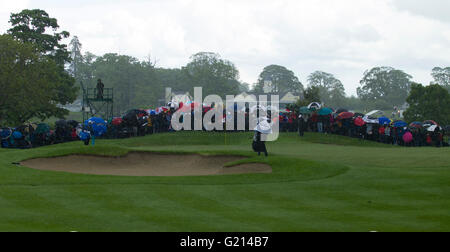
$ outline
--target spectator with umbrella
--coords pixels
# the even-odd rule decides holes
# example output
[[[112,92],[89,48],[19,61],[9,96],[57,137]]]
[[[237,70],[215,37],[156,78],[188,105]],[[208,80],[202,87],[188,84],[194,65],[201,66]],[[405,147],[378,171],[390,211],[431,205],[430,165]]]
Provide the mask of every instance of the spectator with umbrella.
[[[99,137],[103,135],[107,132],[107,122],[100,118],[93,117],[85,121],[79,136],[81,140],[85,141],[85,145],[89,145],[90,138],[91,140],[92,138],[92,146],[94,146],[96,137]]]

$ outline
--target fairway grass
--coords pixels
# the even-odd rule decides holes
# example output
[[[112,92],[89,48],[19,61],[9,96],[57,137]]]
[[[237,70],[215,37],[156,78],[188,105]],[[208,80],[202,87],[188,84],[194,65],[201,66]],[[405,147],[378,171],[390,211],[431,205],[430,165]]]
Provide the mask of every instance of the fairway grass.
[[[82,141],[27,150],[12,150],[0,149],[0,231],[266,231],[450,231],[450,148],[401,148],[337,136],[307,134],[303,139],[294,134],[282,134],[278,142],[268,143],[269,158],[259,157],[251,151],[252,133],[228,133],[181,132],[120,140],[98,140],[96,147],[84,146]],[[196,153],[204,155],[240,155],[248,158],[237,163],[266,163],[272,166],[273,174],[256,174],[192,177],[129,177],[86,175],[34,170],[13,164],[27,159],[70,155],[75,154],[111,156],[122,156],[134,151],[181,154]]]

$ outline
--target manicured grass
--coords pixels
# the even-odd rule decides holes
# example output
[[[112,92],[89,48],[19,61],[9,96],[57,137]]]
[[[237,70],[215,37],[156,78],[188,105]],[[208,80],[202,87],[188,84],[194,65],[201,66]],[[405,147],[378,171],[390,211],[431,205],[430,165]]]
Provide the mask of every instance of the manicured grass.
[[[87,147],[78,142],[27,150],[0,150],[0,231],[238,231],[450,231],[450,148],[400,148],[352,139],[314,134],[307,134],[303,139],[294,134],[282,134],[278,142],[268,143],[270,158],[258,157],[251,151],[252,133],[204,133],[181,132],[120,140],[99,140],[96,147]],[[30,158],[80,154],[115,156],[124,155],[130,151],[151,151],[162,152],[241,155],[247,157],[243,162],[262,162],[270,164],[274,170],[272,174],[164,178],[99,176],[39,171],[11,164]]]

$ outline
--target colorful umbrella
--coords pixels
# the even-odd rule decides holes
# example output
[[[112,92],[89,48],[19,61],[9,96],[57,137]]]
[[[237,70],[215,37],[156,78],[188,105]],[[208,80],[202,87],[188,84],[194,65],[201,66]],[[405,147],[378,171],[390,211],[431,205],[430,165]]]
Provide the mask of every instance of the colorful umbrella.
[[[373,110],[375,111],[372,111],[366,114],[366,116],[376,118],[383,116],[384,113],[382,111],[378,110]]]
[[[333,110],[330,108],[323,108],[319,110],[318,114],[322,116],[324,116],[329,115],[333,113]]]
[[[385,117],[380,117],[379,119],[378,117],[379,124],[382,125],[388,125],[392,122],[391,121],[389,118]]]
[[[169,108],[165,107],[160,107],[156,109],[156,114],[164,113],[165,112],[169,111]]]
[[[396,121],[395,121],[393,125],[394,127],[399,128],[407,127],[409,125],[405,122],[400,120]]]
[[[117,126],[121,125],[123,123],[123,119],[119,117],[115,118],[112,120],[112,125]]]
[[[303,114],[310,114],[313,112],[307,107],[301,107],[300,109],[300,113]]]
[[[424,127],[435,125],[440,125],[438,123],[432,120],[426,120],[428,121],[424,121],[423,124]]]
[[[423,128],[423,123],[419,122],[412,122],[409,126],[409,127],[418,129]]]
[[[9,138],[12,134],[12,130],[9,128],[1,128],[0,131],[0,135],[1,139],[5,140]]]
[[[50,127],[49,125],[44,123],[39,123],[34,133],[37,134],[45,134],[50,132]]]
[[[84,124],[87,128],[91,129],[93,132],[94,136],[99,137],[106,133],[107,129],[106,124],[107,126],[107,122],[101,118],[98,118],[94,117],[85,121]]]
[[[409,143],[413,141],[413,137],[412,133],[408,131],[409,132],[406,132],[403,136],[403,140],[405,143]]]
[[[318,110],[322,108],[320,107],[322,107],[320,103],[316,102],[314,102],[308,105],[308,109],[313,110]]]
[[[19,131],[14,131],[12,135],[14,139],[16,139],[17,140],[22,138],[23,136],[23,134]]]
[[[366,116],[362,119],[368,124],[379,124],[379,120],[376,118],[370,117],[372,116]]]
[[[429,127],[428,126],[427,131],[432,132],[433,132],[437,129],[442,130],[442,127],[441,127],[437,125],[433,125]]]
[[[355,113],[347,112],[342,112],[344,113],[340,113],[337,118],[339,120],[348,119],[353,118],[354,114]]]
[[[354,120],[354,124],[357,126],[361,127],[365,125],[367,123],[362,119],[364,118],[358,117]]]

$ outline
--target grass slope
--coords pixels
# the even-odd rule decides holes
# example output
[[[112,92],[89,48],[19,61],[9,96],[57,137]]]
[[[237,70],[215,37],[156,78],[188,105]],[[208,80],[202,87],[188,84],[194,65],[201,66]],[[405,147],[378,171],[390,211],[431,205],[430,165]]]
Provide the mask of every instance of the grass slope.
[[[250,143],[253,135],[246,133],[204,133],[181,132],[174,134],[164,134],[124,140],[100,140],[95,148],[82,146],[81,142],[71,143],[30,150],[0,150],[0,231],[237,231],[450,231],[450,149],[424,148],[400,148],[334,136],[307,134],[303,139],[293,134],[282,134],[278,142],[268,143],[270,158],[258,157],[251,152]],[[100,176],[38,171],[12,164],[29,158],[67,155],[71,154],[124,155],[130,151],[146,151],[213,154],[237,154],[250,157],[243,162],[265,162],[273,166],[273,174],[165,178]]]

